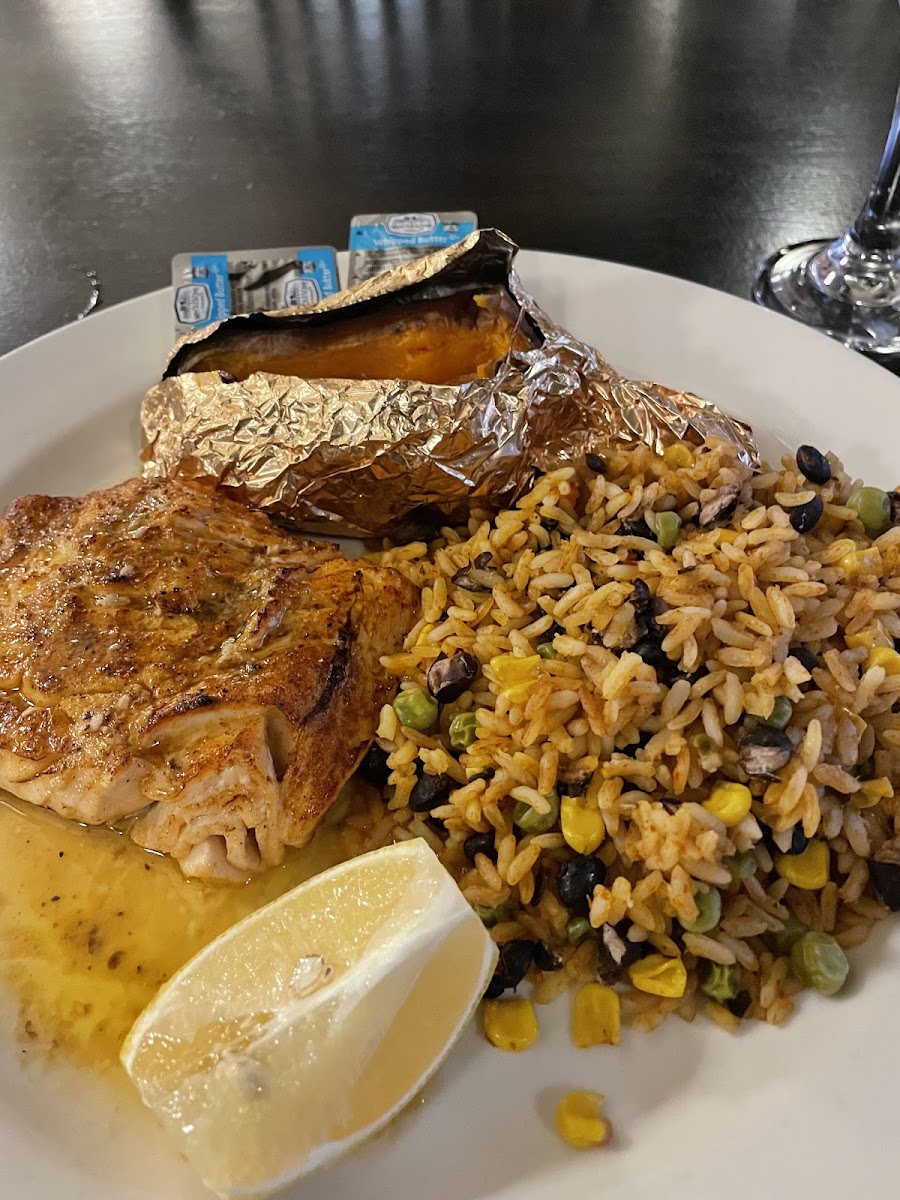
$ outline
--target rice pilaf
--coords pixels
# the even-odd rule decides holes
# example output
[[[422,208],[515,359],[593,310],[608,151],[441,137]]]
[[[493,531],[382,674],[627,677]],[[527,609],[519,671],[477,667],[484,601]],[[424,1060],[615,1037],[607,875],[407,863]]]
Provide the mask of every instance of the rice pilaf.
[[[412,836],[427,839],[500,943],[539,942],[543,949],[528,973],[537,1002],[548,1002],[573,983],[600,978],[622,985],[623,1013],[634,1027],[653,1028],[671,1011],[690,1021],[701,1009],[730,1029],[744,1016],[781,1023],[804,984],[791,966],[790,932],[829,933],[843,950],[858,946],[887,911],[869,876],[875,854],[890,863],[900,820],[894,789],[900,782],[900,655],[900,526],[871,537],[849,501],[855,485],[832,455],[828,482],[811,484],[792,458],[754,475],[725,443],[671,446],[662,458],[641,445],[546,474],[512,510],[470,521],[468,530],[441,529],[439,539],[390,548],[381,557],[421,586],[421,615],[399,654],[383,660],[407,692],[426,689],[428,668],[464,650],[475,676],[424,732],[400,722],[395,705],[382,709],[377,743],[387,755],[388,784],[343,823],[348,854]],[[657,995],[629,986],[629,966],[651,953],[684,964],[687,984]],[[589,892],[573,908],[570,883],[587,862]],[[703,985],[716,970],[730,969],[728,994]],[[410,802],[421,779],[434,785],[424,803]]]

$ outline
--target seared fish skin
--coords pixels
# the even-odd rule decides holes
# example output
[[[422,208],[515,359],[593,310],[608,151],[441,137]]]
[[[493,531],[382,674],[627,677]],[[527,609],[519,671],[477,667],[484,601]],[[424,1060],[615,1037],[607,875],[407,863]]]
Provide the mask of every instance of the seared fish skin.
[[[121,824],[142,847],[173,855],[187,875],[235,880],[281,861],[285,847],[304,845],[371,743],[381,707],[394,691],[378,660],[398,648],[418,609],[415,588],[398,573],[363,560],[348,562],[332,544],[309,542],[278,530],[265,516],[190,482],[136,479],[80,498],[26,497],[14,501],[0,520],[0,785],[19,797],[86,824]]]

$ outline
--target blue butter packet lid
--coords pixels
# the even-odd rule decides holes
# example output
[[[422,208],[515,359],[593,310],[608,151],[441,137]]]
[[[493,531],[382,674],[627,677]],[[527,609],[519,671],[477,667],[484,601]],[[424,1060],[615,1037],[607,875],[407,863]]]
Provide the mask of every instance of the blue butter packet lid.
[[[368,279],[386,270],[441,248],[455,244],[477,228],[477,216],[473,211],[460,212],[386,213],[356,215],[351,222],[349,242],[350,258],[349,285]]]
[[[172,278],[176,331],[179,335],[196,330],[233,315],[314,304],[340,289],[336,252],[332,247],[284,247],[269,249],[175,255],[172,261]]]

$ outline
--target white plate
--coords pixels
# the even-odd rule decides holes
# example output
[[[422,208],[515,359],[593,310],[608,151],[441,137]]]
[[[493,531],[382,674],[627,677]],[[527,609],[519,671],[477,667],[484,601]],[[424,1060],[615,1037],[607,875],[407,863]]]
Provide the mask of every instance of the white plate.
[[[900,1045],[892,1016],[900,1007],[900,931],[893,925],[852,956],[856,983],[841,1000],[804,999],[799,1014],[782,1030],[754,1024],[735,1039],[702,1020],[689,1027],[675,1020],[651,1035],[626,1034],[620,1047],[577,1052],[567,1041],[565,1000],[540,1012],[542,1041],[523,1056],[502,1056],[469,1031],[423,1099],[382,1137],[348,1160],[295,1189],[296,1200],[475,1200],[507,1194],[525,1200],[591,1196],[648,1200],[691,1195],[694,1200],[757,1200],[761,1196],[813,1195],[819,1200],[895,1194],[896,1081],[900,1076]],[[696,391],[752,422],[770,447],[808,441],[840,452],[851,470],[890,487],[900,475],[892,462],[900,439],[900,381],[833,343],[745,302],[683,281],[593,260],[525,251],[519,258],[520,273],[545,308],[563,325],[600,348],[614,365],[634,376]],[[0,501],[26,491],[77,492],[124,477],[134,469],[138,445],[137,402],[160,371],[171,337],[171,294],[164,290],[112,308],[47,336],[0,359],[4,436],[0,444]],[[22,1200],[197,1200],[206,1194],[166,1145],[148,1116],[120,1108],[88,1081],[57,1069],[23,1068],[10,1034],[0,1040],[0,1195]],[[604,1091],[617,1139],[606,1151],[579,1155],[565,1149],[552,1131],[551,1114],[560,1091],[581,1086]]]

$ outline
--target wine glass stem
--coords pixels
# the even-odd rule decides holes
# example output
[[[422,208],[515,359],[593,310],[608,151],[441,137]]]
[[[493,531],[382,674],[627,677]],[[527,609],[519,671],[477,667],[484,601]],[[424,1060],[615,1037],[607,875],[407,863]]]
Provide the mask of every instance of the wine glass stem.
[[[898,90],[891,126],[878,173],[869,195],[851,229],[851,236],[864,251],[877,251],[900,252],[900,90]]]

